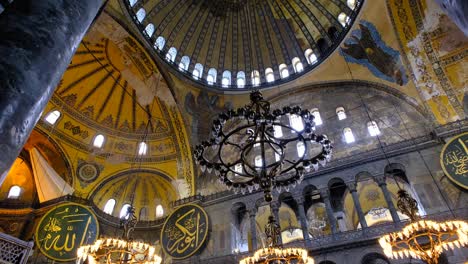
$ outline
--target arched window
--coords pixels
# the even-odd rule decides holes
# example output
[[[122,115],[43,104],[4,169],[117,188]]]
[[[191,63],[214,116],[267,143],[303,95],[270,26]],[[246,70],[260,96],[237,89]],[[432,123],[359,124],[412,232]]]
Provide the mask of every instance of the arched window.
[[[304,125],[302,119],[302,117],[298,115],[292,114],[290,114],[289,117],[290,124],[293,129],[299,132],[303,130],[304,129]]]
[[[280,153],[279,155],[276,151],[275,154],[275,160],[276,162],[280,161],[281,155],[280,157]]]
[[[327,51],[328,47],[328,43],[327,42],[324,38],[320,38],[317,42],[317,44],[318,50],[319,50],[321,54],[323,54]]]
[[[350,9],[354,10],[356,7],[356,0],[347,0],[347,4]]]
[[[367,123],[367,125],[368,131],[371,136],[376,136],[380,135],[380,130],[376,122],[375,121],[371,121]]]
[[[297,57],[296,57],[292,59],[292,64],[294,69],[296,73],[304,71],[303,70],[303,65],[299,58]]]
[[[193,78],[197,80],[201,78],[203,73],[203,65],[199,63],[197,63],[194,68],[192,76],[193,76]]]
[[[222,87],[229,87],[231,84],[231,72],[227,70],[223,72],[222,77],[222,81],[221,79],[222,85]]]
[[[8,194],[7,198],[12,199],[18,199],[20,197],[21,191],[21,187],[20,187],[16,185],[15,185],[11,187],[8,193]]]
[[[148,36],[151,37],[153,35],[155,28],[153,24],[152,23],[148,24],[145,28],[145,31]]]
[[[311,113],[314,117],[314,121],[316,126],[319,126],[323,124],[323,121],[322,121],[320,113],[317,108],[311,110]]]
[[[138,0],[129,0],[129,5],[132,7],[136,4]]]
[[[139,218],[140,221],[147,221],[148,219],[148,214],[147,210],[148,211],[146,207],[144,207],[140,209]]]
[[[279,66],[279,70],[281,78],[285,78],[289,77],[289,73],[288,68],[285,64],[280,64]]]
[[[119,216],[119,218],[123,218],[128,219],[130,215],[130,208],[131,208],[130,204],[124,204],[121,209]]]
[[[57,121],[61,115],[61,113],[57,110],[55,110],[51,112],[46,115],[45,120],[48,123],[52,125],[54,125]]]
[[[116,200],[114,199],[109,199],[106,203],[103,209],[104,213],[111,215],[112,215],[116,202]]]
[[[183,71],[187,71],[190,63],[190,58],[187,56],[183,56],[181,59],[180,63],[179,64],[179,69]]]
[[[300,141],[299,141],[296,146],[297,150],[298,157],[303,157],[305,153],[305,147],[304,142]]]
[[[279,138],[281,138],[283,136],[282,127],[277,125],[275,125],[274,128],[274,137]]]
[[[146,15],[146,12],[144,8],[141,8],[137,11],[136,16],[138,21],[141,22],[143,21]]]
[[[144,142],[140,142],[138,146],[138,155],[146,155],[147,153],[147,144]]]
[[[259,71],[255,70],[253,72],[252,70],[251,77],[251,81],[253,86],[258,86],[260,83],[260,75]]]
[[[174,62],[177,54],[177,51],[175,47],[171,47],[166,54],[166,60],[170,62]]]
[[[263,163],[262,157],[260,155],[256,155],[258,156],[255,156],[254,161],[255,167],[262,167]]]
[[[238,173],[242,173],[243,172],[242,165],[243,164],[237,163],[234,167],[234,171]]]
[[[275,79],[273,71],[271,68],[267,68],[265,71],[265,77],[267,82],[273,82]]]
[[[209,85],[214,85],[212,84],[216,83],[217,73],[216,69],[212,68],[210,68],[208,72],[207,78],[206,79]]]
[[[336,109],[336,113],[337,115],[339,120],[343,120],[346,119],[347,115],[346,117],[345,109],[343,107],[339,107]]]
[[[348,127],[343,130],[343,131],[346,143],[351,143],[355,142],[355,138],[352,131],[349,127]]]
[[[239,71],[237,74],[236,80],[237,86],[238,88],[242,88],[244,87],[246,82],[245,77],[245,73],[243,71]]]
[[[156,218],[159,218],[164,216],[164,207],[163,209],[162,205],[157,205],[156,208]]]
[[[165,38],[161,36],[159,36],[156,40],[154,46],[156,49],[161,50],[164,48],[165,42]]]
[[[103,144],[104,144],[105,138],[102,134],[98,134],[94,139],[93,144],[93,146],[98,148],[102,148]]]
[[[343,27],[345,27],[350,21],[349,17],[344,13],[343,12],[338,15],[338,20]]]
[[[305,56],[307,60],[307,61],[309,64],[313,64],[317,63],[317,56],[313,53],[312,49],[307,49],[305,52]]]

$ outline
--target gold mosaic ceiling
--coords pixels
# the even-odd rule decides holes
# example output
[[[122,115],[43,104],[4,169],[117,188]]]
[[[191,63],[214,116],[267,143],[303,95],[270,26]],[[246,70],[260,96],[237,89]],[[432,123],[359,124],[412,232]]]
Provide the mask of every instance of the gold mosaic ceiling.
[[[267,86],[290,81],[320,64],[338,45],[350,27],[363,1],[353,0],[179,0],[174,1],[164,0],[123,0],[134,21],[147,40],[164,60],[191,79],[204,84],[208,87],[215,87],[225,90],[252,87],[252,72],[258,70],[260,78],[259,82],[260,86]],[[267,81],[266,69],[272,68],[274,80]],[[214,83],[206,82],[210,75],[214,76]],[[302,62],[302,67],[298,66],[296,62]],[[312,52],[318,59],[311,57]],[[285,67],[289,73],[283,72]],[[202,73],[197,75],[194,70]]]

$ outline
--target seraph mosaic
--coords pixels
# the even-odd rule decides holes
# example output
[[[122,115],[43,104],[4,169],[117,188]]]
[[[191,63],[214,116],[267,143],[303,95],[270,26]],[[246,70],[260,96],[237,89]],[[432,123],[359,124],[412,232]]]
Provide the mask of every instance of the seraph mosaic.
[[[401,85],[405,85],[409,80],[401,60],[399,52],[386,45],[383,41],[380,34],[372,23],[364,20],[359,21],[359,29],[356,29],[351,32],[351,36],[346,39],[342,47],[340,47],[340,54],[344,57],[346,61],[353,63],[360,64],[368,68],[376,77]]]

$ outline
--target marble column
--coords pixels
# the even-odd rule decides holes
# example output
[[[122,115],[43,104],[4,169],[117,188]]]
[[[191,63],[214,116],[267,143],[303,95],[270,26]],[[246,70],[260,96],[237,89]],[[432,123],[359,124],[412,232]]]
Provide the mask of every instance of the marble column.
[[[331,227],[332,233],[333,234],[337,233],[337,222],[333,212],[333,209],[330,201],[328,189],[321,189],[320,192],[321,197],[323,200],[325,204],[327,214],[329,222]]]
[[[280,231],[281,229],[279,214],[280,204],[279,202],[274,202],[272,203],[271,204],[271,208],[276,221],[279,226],[280,226]],[[279,241],[277,241],[281,244],[283,243],[282,241],[282,237],[280,234],[279,239]]]
[[[365,219],[365,216],[362,210],[361,204],[360,203],[359,198],[357,194],[357,183],[355,182],[351,182],[346,184],[352,196],[353,202],[362,228],[368,228],[367,223]]]
[[[248,211],[250,220],[250,224],[251,240],[252,250],[255,251],[256,251],[257,247],[257,241],[256,222],[256,218],[255,220],[257,209],[255,208],[253,208]]]
[[[387,204],[393,220],[395,223],[400,221],[397,211],[391,198],[391,195],[387,187],[386,178],[383,176],[379,177],[375,177],[375,180],[378,184],[381,189]]]
[[[302,197],[298,197],[294,199],[296,200],[298,207],[299,219],[301,226],[301,227],[303,234],[303,239],[304,237],[306,247],[310,247],[311,245],[311,239],[308,231],[307,220],[304,202],[304,198]]]
[[[102,0],[15,0],[0,14],[0,79],[1,83],[0,94],[0,152],[3,156],[0,160],[0,186],[29,136],[67,67],[75,51],[99,10]]]

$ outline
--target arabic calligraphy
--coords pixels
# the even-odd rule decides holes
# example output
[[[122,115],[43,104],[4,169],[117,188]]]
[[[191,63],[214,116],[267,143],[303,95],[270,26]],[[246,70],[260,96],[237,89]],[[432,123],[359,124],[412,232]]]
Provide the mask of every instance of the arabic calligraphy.
[[[442,151],[441,156],[441,165],[446,175],[455,183],[465,188],[468,188],[468,133],[464,133],[453,138],[445,145]]]
[[[40,248],[41,252],[49,258],[59,261],[68,261],[76,259],[76,254],[77,248],[83,244],[92,243],[95,241],[98,235],[98,227],[97,220],[93,213],[87,208],[78,204],[68,203],[59,206],[47,212],[41,220],[36,230],[36,245]]]
[[[176,259],[186,258],[197,252],[204,242],[206,238],[208,229],[208,218],[205,211],[202,208],[192,204],[193,205],[187,205],[180,207],[168,217],[164,225],[161,235],[162,246],[166,253]]]

